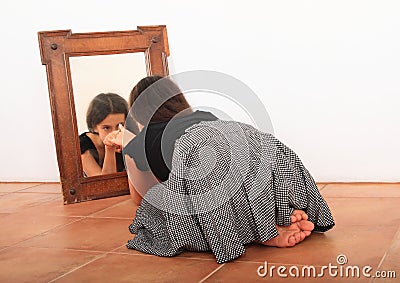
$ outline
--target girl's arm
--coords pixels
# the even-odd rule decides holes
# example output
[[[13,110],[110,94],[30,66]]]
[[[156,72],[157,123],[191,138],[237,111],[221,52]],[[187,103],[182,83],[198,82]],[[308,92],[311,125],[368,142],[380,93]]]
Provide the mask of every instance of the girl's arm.
[[[104,148],[104,153],[103,166],[101,167],[88,149],[81,155],[83,170],[87,176],[93,176],[107,174],[116,173],[117,171],[116,158],[115,153],[118,152],[119,148],[117,145],[110,143],[104,144],[106,143],[101,142],[101,144]],[[113,135],[109,134],[105,139],[112,139],[116,134],[115,132]],[[98,142],[93,140],[93,138],[89,136],[93,143],[100,145]],[[98,149],[96,150],[101,152],[103,150],[96,147]]]
[[[88,177],[98,175],[115,173],[117,172],[116,165],[115,149],[107,149],[106,147],[105,151],[105,155],[103,163],[102,169],[88,150],[81,155],[83,170]]]
[[[128,174],[128,178],[129,186],[131,197],[136,205],[140,205],[144,195],[146,194],[149,189],[155,185],[160,182],[153,174],[151,171],[142,171],[138,169],[135,162],[133,158],[128,155],[125,155],[125,162],[126,170]],[[114,137],[110,139],[110,143],[122,148],[123,144],[122,140],[123,136],[128,142],[136,136],[134,134],[127,130],[120,124],[119,129]]]
[[[95,159],[92,155],[89,150],[86,150],[82,155],[81,153],[81,158],[82,162],[83,170],[88,177],[102,174],[102,170],[100,166],[98,164]]]
[[[116,150],[114,146],[111,146],[105,145],[105,154],[103,164],[103,166],[101,170],[101,174],[108,174],[115,173],[117,172],[116,161],[116,154],[115,156]]]
[[[125,161],[127,169],[130,192],[132,198],[136,205],[140,205],[142,199],[149,189],[158,183],[160,181],[155,177],[151,171],[142,171],[138,169],[133,159],[127,155],[125,155]]]

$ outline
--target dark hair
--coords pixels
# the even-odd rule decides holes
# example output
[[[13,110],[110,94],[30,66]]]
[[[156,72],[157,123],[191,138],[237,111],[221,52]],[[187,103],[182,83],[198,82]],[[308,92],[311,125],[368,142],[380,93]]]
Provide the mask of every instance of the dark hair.
[[[124,114],[126,118],[129,109],[127,101],[119,95],[114,93],[101,93],[96,96],[90,103],[87,111],[86,118],[87,125],[90,132],[94,132],[94,128],[110,114]]]
[[[153,75],[144,78],[137,83],[130,93],[129,102],[131,109],[131,113],[134,117],[134,119],[143,125],[145,125],[149,122],[157,122],[170,121],[175,115],[191,107],[182,93],[180,89],[171,79],[157,75]],[[145,96],[141,97],[139,105],[133,104],[137,99],[146,89]]]

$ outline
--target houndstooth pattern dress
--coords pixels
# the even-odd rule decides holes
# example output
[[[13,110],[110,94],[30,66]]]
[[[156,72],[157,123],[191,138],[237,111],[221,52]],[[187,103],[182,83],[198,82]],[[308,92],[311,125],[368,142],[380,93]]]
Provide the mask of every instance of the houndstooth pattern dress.
[[[246,124],[230,121],[217,120],[209,122],[201,122],[189,128],[175,143],[171,171],[168,180],[152,187],[145,195],[137,211],[136,216],[128,230],[136,236],[127,242],[127,247],[158,256],[174,256],[184,251],[212,251],[218,263],[223,263],[235,259],[244,253],[246,245],[256,240],[266,241],[278,235],[276,225],[287,226],[291,224],[290,217],[294,209],[302,209],[306,211],[310,220],[315,226],[315,231],[324,232],[332,228],[334,223],[329,207],[320,194],[313,179],[296,154],[272,135],[258,130]]]

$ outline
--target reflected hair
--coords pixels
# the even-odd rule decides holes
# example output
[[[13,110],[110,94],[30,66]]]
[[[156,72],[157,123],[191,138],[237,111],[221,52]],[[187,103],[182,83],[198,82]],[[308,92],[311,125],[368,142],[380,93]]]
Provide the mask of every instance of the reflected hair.
[[[129,104],[131,108],[130,113],[136,121],[143,125],[147,125],[149,123],[170,121],[174,116],[187,109],[191,107],[190,106],[179,87],[170,78],[157,75],[153,75],[144,78],[137,83],[132,90],[129,97]],[[145,90],[145,95],[140,98],[140,105],[134,103]]]
[[[90,103],[87,112],[86,117],[86,121],[88,129],[91,133],[95,133],[94,128],[101,122],[110,114],[124,114],[126,119],[128,111],[129,110],[127,101],[119,95],[114,93],[102,93],[95,96]]]

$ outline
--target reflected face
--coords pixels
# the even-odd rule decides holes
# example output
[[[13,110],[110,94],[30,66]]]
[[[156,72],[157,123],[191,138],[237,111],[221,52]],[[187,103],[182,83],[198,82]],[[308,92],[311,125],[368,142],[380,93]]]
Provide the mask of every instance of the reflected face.
[[[101,140],[104,141],[105,137],[110,133],[114,131],[118,130],[118,125],[120,124],[124,125],[125,120],[126,116],[122,113],[117,113],[119,114],[110,114],[94,128],[94,131],[98,133]]]

